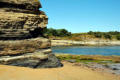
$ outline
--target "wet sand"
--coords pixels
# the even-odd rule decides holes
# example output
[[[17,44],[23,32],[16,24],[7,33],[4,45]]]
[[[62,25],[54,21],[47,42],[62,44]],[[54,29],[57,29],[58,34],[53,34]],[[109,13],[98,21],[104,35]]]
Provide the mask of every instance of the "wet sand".
[[[85,67],[78,66],[74,66],[72,63],[64,62],[63,61],[64,67],[60,68],[44,69],[34,69],[21,67],[9,66],[4,65],[0,65],[0,80],[120,80],[120,76],[117,76],[112,74],[99,71],[94,70],[94,72],[92,69]]]

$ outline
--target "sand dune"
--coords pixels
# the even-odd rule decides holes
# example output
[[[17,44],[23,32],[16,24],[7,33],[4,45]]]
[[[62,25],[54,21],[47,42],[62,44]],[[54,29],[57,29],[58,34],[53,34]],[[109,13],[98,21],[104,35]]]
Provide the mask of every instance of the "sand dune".
[[[84,67],[74,66],[70,63],[64,62],[64,67],[60,68],[46,69],[35,69],[20,67],[10,66],[0,65],[0,80],[120,80],[120,77],[118,76],[117,76],[107,73],[102,72],[94,71],[88,68]]]

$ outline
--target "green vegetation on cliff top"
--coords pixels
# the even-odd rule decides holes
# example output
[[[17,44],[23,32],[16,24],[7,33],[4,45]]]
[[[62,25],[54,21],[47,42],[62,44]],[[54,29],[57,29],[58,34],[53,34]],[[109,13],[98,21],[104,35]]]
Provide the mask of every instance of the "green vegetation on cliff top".
[[[89,40],[93,39],[91,40],[100,40],[98,39],[107,40],[120,40],[120,32],[116,31],[104,32],[96,32],[90,31],[86,33],[72,33],[65,29],[57,29],[49,28],[44,31],[44,35],[50,38],[51,39],[57,39],[62,40],[60,39],[65,40],[73,40],[78,41]]]

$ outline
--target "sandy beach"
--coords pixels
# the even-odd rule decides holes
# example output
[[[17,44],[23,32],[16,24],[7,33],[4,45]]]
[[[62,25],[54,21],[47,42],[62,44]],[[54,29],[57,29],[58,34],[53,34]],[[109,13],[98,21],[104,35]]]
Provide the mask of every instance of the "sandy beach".
[[[81,66],[76,66],[72,64],[74,63],[63,62],[64,66],[64,67],[59,68],[45,69],[34,69],[22,67],[8,66],[4,65],[0,65],[0,80],[120,80],[120,76],[115,75],[113,74],[107,73],[97,70],[93,70],[89,68]]]

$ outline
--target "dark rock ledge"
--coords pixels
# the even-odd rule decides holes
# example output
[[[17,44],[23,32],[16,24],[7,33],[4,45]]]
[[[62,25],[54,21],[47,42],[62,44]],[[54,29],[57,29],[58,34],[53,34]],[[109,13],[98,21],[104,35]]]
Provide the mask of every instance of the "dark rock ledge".
[[[38,52],[36,53],[30,53],[22,55],[16,56],[1,56],[0,59],[0,64],[8,65],[17,66],[23,67],[38,68],[49,68],[62,67],[63,66],[60,61],[56,58],[54,54],[50,53],[48,54],[40,53],[42,52]]]

